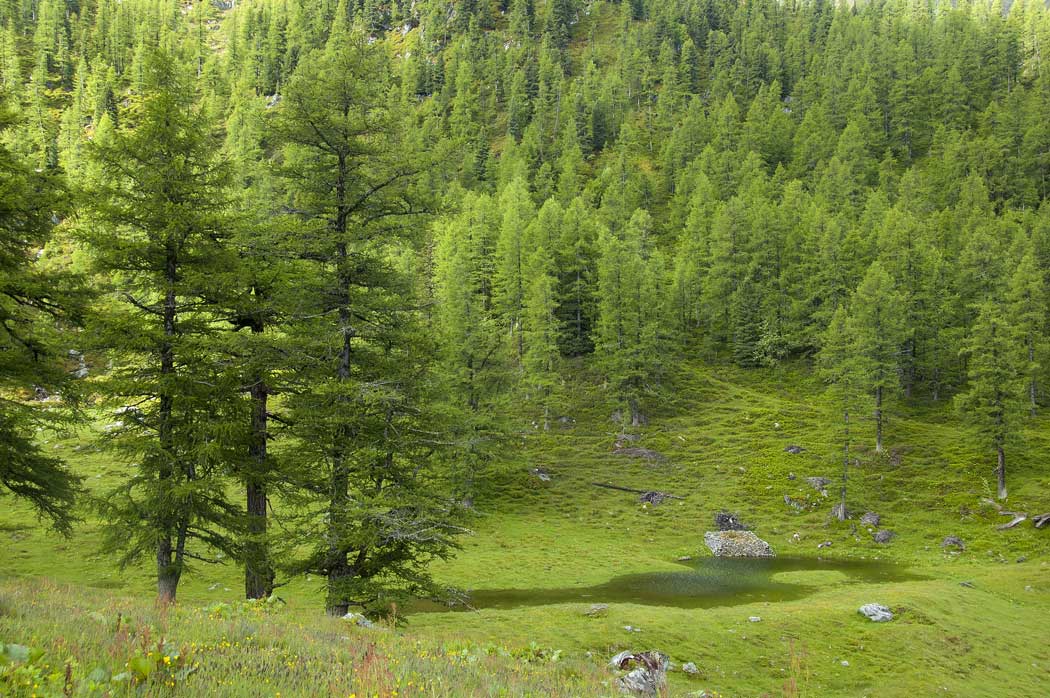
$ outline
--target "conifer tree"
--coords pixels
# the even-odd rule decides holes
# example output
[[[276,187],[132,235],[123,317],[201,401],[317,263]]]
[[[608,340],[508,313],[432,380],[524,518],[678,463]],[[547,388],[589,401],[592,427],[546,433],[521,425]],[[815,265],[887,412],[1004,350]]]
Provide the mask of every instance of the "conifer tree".
[[[990,447],[996,454],[997,497],[1005,500],[1007,493],[1005,451],[1010,442],[1017,434],[1025,400],[1026,389],[1024,371],[1025,348],[1019,339],[1015,328],[1007,321],[1005,307],[994,301],[987,301],[978,306],[976,319],[970,330],[962,349],[968,360],[967,368],[968,388],[956,397],[957,408],[974,424],[986,446]]]
[[[29,404],[25,398],[36,390],[41,396],[63,390],[71,377],[65,371],[60,353],[61,327],[78,321],[77,286],[73,280],[55,272],[47,273],[34,255],[41,255],[52,231],[52,215],[63,206],[63,189],[55,176],[35,171],[3,145],[3,137],[14,122],[0,91],[0,494],[9,493],[27,500],[59,532],[69,535],[74,519],[73,506],[81,481],[61,460],[44,452],[35,437],[37,428],[58,427],[58,410]]]
[[[880,454],[883,450],[884,401],[897,382],[897,372],[903,327],[900,315],[901,299],[892,279],[877,260],[872,263],[852,297],[848,322],[849,334],[851,338],[850,363],[855,366],[857,384],[863,385],[873,400],[875,427],[875,451]]]
[[[104,440],[138,464],[132,477],[108,495],[103,507],[111,546],[124,551],[124,563],[152,553],[155,557],[159,601],[174,602],[181,577],[191,560],[212,560],[217,553],[236,555],[238,509],[226,499],[224,477],[233,446],[239,440],[237,388],[223,370],[215,367],[214,322],[222,306],[213,300],[223,292],[214,282],[229,265],[227,216],[229,171],[218,158],[212,129],[191,103],[192,84],[171,55],[155,50],[144,57],[142,93],[135,95],[112,136],[94,143],[89,152],[98,176],[84,195],[83,235],[92,252],[97,271],[120,281],[109,295],[113,310],[96,318],[95,332],[114,365],[99,387],[124,416],[124,426]]]
[[[297,347],[295,377],[288,400],[293,433],[301,446],[295,457],[303,474],[298,541],[310,551],[296,568],[326,575],[326,607],[328,614],[343,615],[354,604],[379,613],[393,594],[434,592],[423,564],[432,557],[446,555],[453,545],[456,516],[436,477],[436,463],[417,436],[431,419],[423,408],[430,373],[424,358],[433,354],[424,341],[412,287],[397,260],[410,251],[416,221],[429,207],[416,185],[422,164],[408,155],[394,96],[387,92],[388,60],[384,46],[342,20],[347,6],[342,2],[325,46],[304,56],[287,84],[274,125],[283,152],[279,173],[300,226],[298,256],[313,263],[311,272],[302,276],[302,304],[285,329]]]
[[[619,234],[604,232],[599,239],[598,289],[598,320],[596,326],[596,352],[599,365],[615,391],[617,400],[625,407],[623,425],[640,426],[646,418],[642,410],[644,397],[652,392],[661,367],[660,360],[664,349],[660,332],[660,313],[655,311],[663,304],[661,284],[664,277],[662,258],[652,250],[650,214],[639,208]]]
[[[527,269],[528,286],[526,295],[524,331],[526,351],[523,358],[524,378],[530,391],[542,410],[542,426],[545,431],[550,427],[551,409],[558,378],[558,363],[560,356],[558,346],[560,331],[557,291],[558,279],[553,255],[541,244],[531,253]]]

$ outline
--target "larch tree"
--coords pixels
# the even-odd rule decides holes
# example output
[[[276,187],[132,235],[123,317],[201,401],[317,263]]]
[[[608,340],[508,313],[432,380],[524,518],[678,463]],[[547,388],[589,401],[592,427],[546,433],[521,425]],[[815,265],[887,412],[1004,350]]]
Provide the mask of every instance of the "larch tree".
[[[660,359],[665,349],[661,340],[659,310],[663,304],[662,281],[665,277],[662,259],[652,248],[650,214],[639,208],[619,234],[604,232],[599,240],[598,285],[598,319],[595,333],[596,355],[599,365],[613,388],[619,403],[625,407],[623,426],[640,426],[646,418],[642,410],[644,397],[653,392],[653,385],[661,367]]]
[[[901,316],[902,300],[889,274],[877,260],[872,263],[864,277],[853,294],[850,303],[850,314],[847,322],[851,339],[849,351],[850,361],[854,364],[858,383],[865,386],[873,401],[873,415],[875,423],[875,453],[883,453],[884,401],[898,383],[898,364],[903,335],[903,325]]]
[[[290,383],[288,401],[291,432],[300,445],[294,457],[302,475],[297,544],[308,552],[294,568],[323,574],[326,579],[326,612],[343,616],[353,604],[378,612],[397,592],[432,592],[424,562],[447,554],[459,529],[448,500],[435,490],[434,460],[420,435],[428,430],[424,399],[430,374],[425,359],[433,353],[424,341],[413,286],[399,261],[411,252],[422,215],[430,209],[425,194],[416,186],[423,164],[411,154],[394,96],[385,82],[390,73],[385,46],[345,23],[345,3],[340,3],[326,46],[303,56],[285,88],[273,128],[282,153],[278,173],[287,192],[287,206],[298,225],[298,256],[313,263],[300,279],[301,299],[285,329],[294,344],[295,380]]]
[[[111,136],[95,141],[88,151],[95,177],[85,188],[80,226],[98,272],[111,283],[93,325],[93,334],[114,365],[97,386],[122,414],[122,426],[102,439],[136,463],[134,474],[107,496],[102,505],[111,547],[124,551],[124,563],[151,553],[155,558],[159,601],[171,603],[190,560],[214,561],[216,557],[236,555],[240,510],[226,499],[225,476],[241,433],[236,381],[216,360],[215,334],[222,290],[216,283],[230,265],[228,203],[229,170],[219,158],[212,127],[192,104],[192,83],[171,54],[153,49],[144,58],[141,93],[134,95]]]
[[[60,413],[52,403],[47,410],[24,399],[37,392],[41,395],[64,390],[71,377],[64,367],[60,349],[63,328],[79,321],[78,285],[74,278],[45,271],[39,258],[52,233],[53,215],[63,204],[64,194],[60,182],[53,174],[37,171],[3,145],[2,137],[14,121],[0,92],[0,493],[9,493],[26,500],[61,533],[69,535],[74,519],[73,507],[81,481],[60,459],[45,453],[35,437],[38,429],[58,426]]]
[[[1010,441],[1017,436],[1025,403],[1026,391],[1024,365],[1026,349],[1015,328],[1010,326],[1004,306],[992,299],[981,304],[977,309],[977,317],[963,346],[962,353],[968,358],[967,371],[968,385],[965,391],[956,396],[956,407],[975,425],[985,444],[996,453],[997,497],[1006,500],[1007,494],[1005,450]]]

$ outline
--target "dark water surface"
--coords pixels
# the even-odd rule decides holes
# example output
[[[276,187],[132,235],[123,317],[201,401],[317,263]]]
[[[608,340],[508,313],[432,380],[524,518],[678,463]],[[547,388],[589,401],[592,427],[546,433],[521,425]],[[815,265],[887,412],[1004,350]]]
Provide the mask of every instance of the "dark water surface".
[[[567,603],[628,603],[685,608],[706,608],[750,603],[796,600],[826,588],[844,584],[877,584],[919,580],[926,578],[891,563],[875,561],[779,557],[770,559],[704,558],[683,564],[683,570],[623,575],[596,586],[554,589],[481,589],[470,592],[470,607],[499,609]],[[432,607],[416,609],[420,611],[439,610]]]

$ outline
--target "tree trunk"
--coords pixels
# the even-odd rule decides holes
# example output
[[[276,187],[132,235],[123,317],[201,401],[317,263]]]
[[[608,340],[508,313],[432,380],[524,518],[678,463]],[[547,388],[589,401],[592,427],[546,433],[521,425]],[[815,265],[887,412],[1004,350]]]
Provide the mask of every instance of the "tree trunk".
[[[342,616],[348,612],[349,604],[345,586],[346,582],[353,574],[348,558],[344,537],[347,532],[347,509],[349,501],[350,468],[344,446],[349,441],[351,429],[345,422],[336,427],[332,453],[332,468],[330,485],[328,535],[328,550],[326,564],[328,592],[326,602],[326,613],[333,616]],[[339,325],[342,338],[342,345],[336,375],[337,382],[344,383],[350,380],[351,372],[352,343],[354,332],[351,325],[349,264],[347,246],[341,242],[336,250],[340,269],[338,276],[339,292],[342,296],[338,310]],[[345,233],[345,220],[340,220],[337,227],[341,233]],[[345,396],[340,396],[339,401],[346,401]]]
[[[159,488],[165,491],[173,486],[174,472],[174,439],[173,420],[174,396],[171,391],[169,378],[174,374],[174,339],[176,335],[176,304],[175,284],[177,280],[177,256],[169,245],[165,268],[166,291],[162,310],[164,338],[160,347],[160,379],[158,429],[158,438],[161,452],[158,470]],[[172,539],[178,512],[158,512],[161,521],[156,553],[158,602],[162,604],[174,603],[181,571],[181,559],[173,548]]]
[[[1005,468],[1005,460],[1004,449],[1002,445],[997,445],[997,466],[996,470],[998,493],[998,499],[1007,499],[1007,494]]]
[[[844,433],[844,454],[842,478],[840,497],[840,508],[838,514],[838,519],[842,521],[846,520],[847,516],[846,502],[847,496],[847,485],[849,461],[850,445],[849,411],[845,409],[844,414],[845,435]]]
[[[268,598],[273,592],[275,575],[269,549],[269,543],[266,537],[268,532],[266,475],[269,469],[268,458],[268,403],[269,389],[262,371],[253,377],[250,393],[252,405],[251,430],[249,453],[251,471],[246,488],[246,507],[248,519],[248,540],[245,559],[245,594],[248,599]],[[254,321],[251,328],[253,334],[260,334],[265,330],[262,321]]]
[[[878,386],[875,393],[876,401],[875,410],[876,432],[876,438],[875,453],[883,453],[882,430],[883,425],[882,420],[882,386]]]
[[[1030,416],[1036,416],[1037,408],[1037,383],[1034,377],[1029,380],[1029,384]],[[1034,344],[1030,339],[1028,345],[1028,355],[1029,365],[1034,364],[1035,359]]]

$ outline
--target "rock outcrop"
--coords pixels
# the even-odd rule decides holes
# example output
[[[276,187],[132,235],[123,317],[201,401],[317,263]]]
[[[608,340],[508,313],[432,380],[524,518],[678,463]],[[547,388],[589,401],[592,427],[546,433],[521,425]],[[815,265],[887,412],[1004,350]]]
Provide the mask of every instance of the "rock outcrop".
[[[769,544],[750,531],[733,531],[705,532],[704,541],[716,557],[731,557],[764,558],[775,557],[775,553]]]

